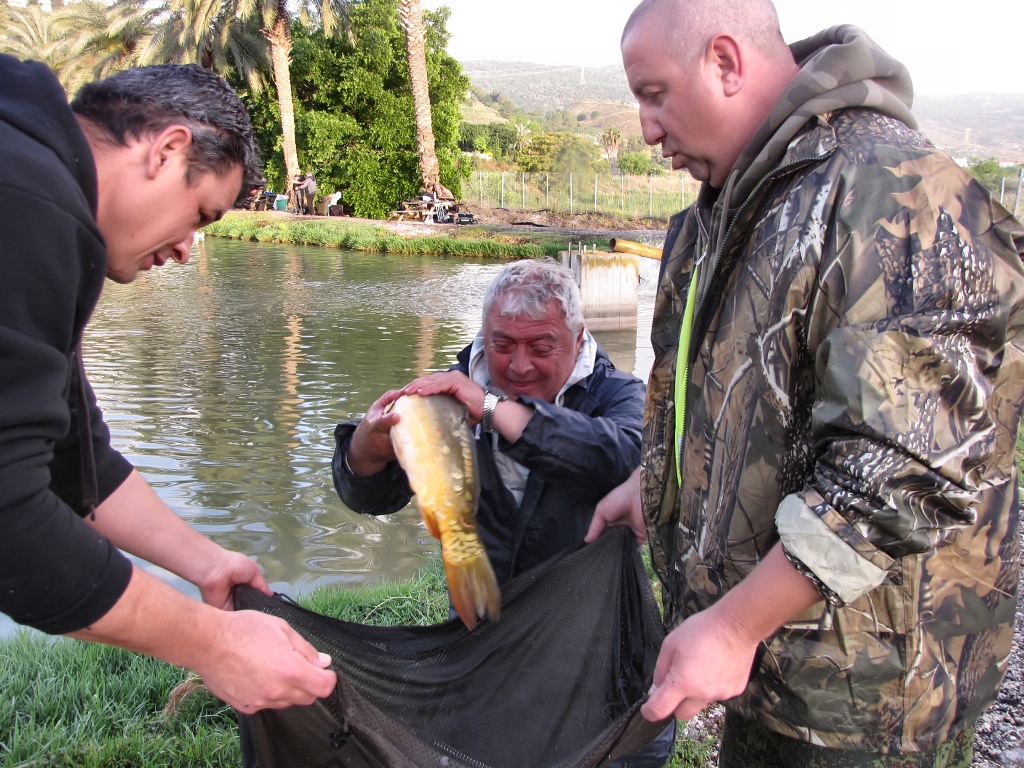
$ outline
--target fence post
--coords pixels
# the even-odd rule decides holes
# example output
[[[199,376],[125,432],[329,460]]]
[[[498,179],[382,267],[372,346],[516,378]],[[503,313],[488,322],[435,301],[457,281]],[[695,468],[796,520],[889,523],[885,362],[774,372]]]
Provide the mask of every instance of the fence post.
[[[649,217],[653,219],[653,174],[649,174]]]
[[[525,172],[523,172],[521,177],[522,183],[522,208],[525,212],[526,208],[526,187]]]
[[[623,213],[625,210],[624,184],[624,174],[620,171],[620,208]]]
[[[569,186],[570,208],[570,214],[574,214],[573,203],[573,178],[571,170],[569,173]]]
[[[545,172],[545,208],[550,211],[549,192],[549,173]]]
[[[480,206],[483,207],[483,171],[478,171],[479,191],[479,198]]]
[[[599,174],[595,173],[594,190],[594,211],[596,214],[598,207],[598,175]]]
[[[1019,174],[1015,200],[1014,212],[1014,216],[1019,218],[1021,213],[1021,199],[1022,191],[1024,191],[1024,168],[1022,168]]]
[[[1000,197],[999,201],[1002,206],[1004,202],[1006,183],[1006,177],[1002,175],[1001,184]]]
[[[505,173],[503,170],[501,173],[501,187],[500,206],[501,210],[505,208]]]

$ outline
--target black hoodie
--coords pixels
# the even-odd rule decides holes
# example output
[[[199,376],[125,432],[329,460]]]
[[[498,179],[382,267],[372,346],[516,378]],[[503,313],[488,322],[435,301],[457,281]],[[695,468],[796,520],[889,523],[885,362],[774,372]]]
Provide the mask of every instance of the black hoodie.
[[[54,634],[78,630],[103,616],[123,594],[132,573],[128,559],[83,519],[83,468],[78,439],[78,382],[73,353],[102,290],[106,266],[105,244],[95,220],[98,181],[91,151],[57,79],[45,65],[0,55],[0,610],[18,622]],[[131,465],[110,446],[108,430],[86,382],[100,502],[112,493],[131,474]]]

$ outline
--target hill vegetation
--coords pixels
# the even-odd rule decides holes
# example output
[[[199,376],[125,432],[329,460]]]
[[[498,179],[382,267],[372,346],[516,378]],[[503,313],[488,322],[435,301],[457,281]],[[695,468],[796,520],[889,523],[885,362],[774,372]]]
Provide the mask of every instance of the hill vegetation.
[[[640,130],[637,108],[620,65],[584,69],[586,84],[580,84],[580,68],[521,62],[463,61],[464,71],[476,89],[490,93],[497,92],[512,101],[526,112],[541,116],[549,113],[563,112],[579,124],[570,128],[595,135],[612,126],[621,130],[624,138]],[[1020,163],[1024,160],[1024,94],[975,94],[936,96],[918,95],[913,108],[922,129],[931,140],[955,157],[990,159]],[[586,120],[576,121],[578,115],[586,115]],[[595,111],[599,113],[594,119],[590,117]]]

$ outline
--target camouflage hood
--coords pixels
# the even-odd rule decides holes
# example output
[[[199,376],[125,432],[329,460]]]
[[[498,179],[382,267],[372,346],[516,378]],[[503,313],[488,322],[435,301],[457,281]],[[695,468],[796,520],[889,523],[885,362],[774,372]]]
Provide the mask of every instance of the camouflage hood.
[[[918,127],[912,114],[913,86],[907,69],[883,50],[860,28],[843,24],[826,30],[790,46],[800,70],[735,164],[731,175],[734,179],[727,207],[734,210],[745,200],[759,180],[775,167],[786,152],[791,141],[807,124],[812,117],[845,108],[866,107],[895,118],[912,128]]]

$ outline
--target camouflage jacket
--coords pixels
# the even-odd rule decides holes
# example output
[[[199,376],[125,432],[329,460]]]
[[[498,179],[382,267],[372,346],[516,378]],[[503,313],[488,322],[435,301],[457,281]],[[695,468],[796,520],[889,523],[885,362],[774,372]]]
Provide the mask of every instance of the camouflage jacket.
[[[819,587],[824,599],[773,635],[749,688],[728,706],[782,734],[828,746],[897,753],[929,749],[973,723],[993,699],[1005,671],[1013,634],[1020,549],[1015,445],[1024,397],[1024,266],[1024,230],[977,182],[908,125],[909,82],[901,68],[854,28],[838,28],[793,47],[803,70],[770,119],[763,138],[742,157],[721,195],[706,185],[695,205],[673,219],[667,239],[651,337],[656,357],[650,380],[644,426],[642,492],[656,570],[664,583],[669,627],[711,604],[746,575],[780,539],[790,560]],[[680,488],[675,469],[673,389],[681,318],[695,263],[700,266],[691,343]]]

